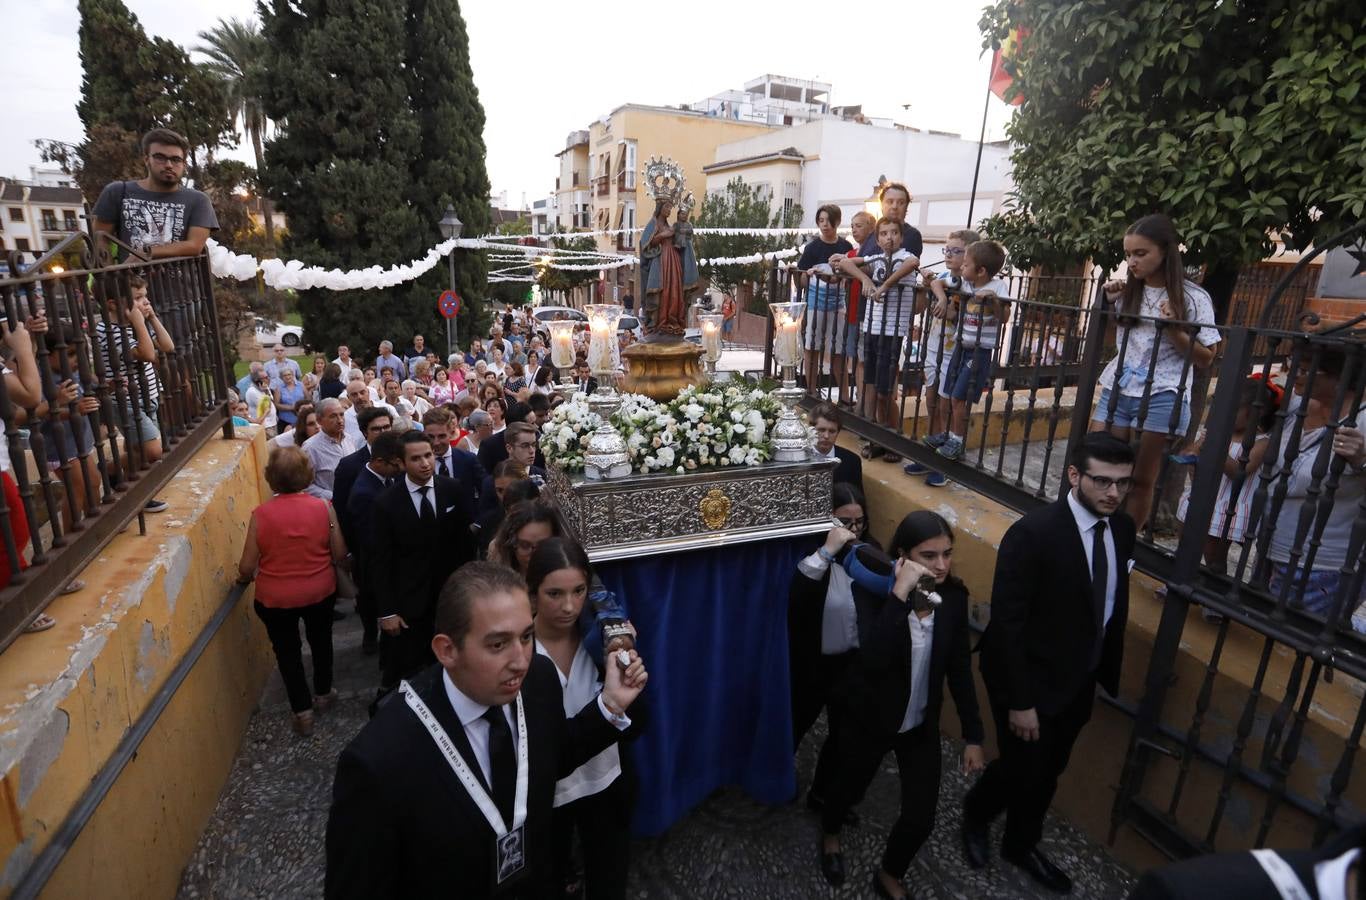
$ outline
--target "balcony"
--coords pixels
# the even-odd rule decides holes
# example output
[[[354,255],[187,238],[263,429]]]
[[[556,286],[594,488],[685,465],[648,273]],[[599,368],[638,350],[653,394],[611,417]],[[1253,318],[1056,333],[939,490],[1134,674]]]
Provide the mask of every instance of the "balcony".
[[[66,230],[59,226],[58,221],[54,218],[43,218],[41,228],[43,232],[62,233]]]
[[[596,196],[607,196],[610,191],[610,180],[609,176],[604,175],[593,178],[595,192]]]
[[[632,169],[624,169],[617,175],[617,187],[618,191],[634,191],[636,187],[636,172]]]

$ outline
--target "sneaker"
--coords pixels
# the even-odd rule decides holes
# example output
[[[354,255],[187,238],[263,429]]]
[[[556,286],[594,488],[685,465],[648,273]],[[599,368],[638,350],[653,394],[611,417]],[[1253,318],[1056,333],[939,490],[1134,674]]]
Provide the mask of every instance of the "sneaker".
[[[927,476],[925,482],[927,486],[934,487],[941,487],[947,484],[948,480],[947,476],[943,473],[935,471],[931,471]]]
[[[160,513],[165,511],[169,508],[169,504],[162,500],[153,498],[144,505],[144,512],[151,513]]]
[[[927,475],[933,471],[930,468],[918,462],[912,461],[903,467],[903,472],[909,476]]]
[[[888,449],[884,449],[882,457],[884,461],[891,463],[897,463],[901,461],[901,456],[892,450]]]
[[[925,437],[922,442],[926,445],[932,448],[937,449],[942,446],[947,442],[949,436],[947,432],[940,432]]]
[[[953,460],[957,460],[963,455],[964,449],[964,443],[962,439],[953,437],[949,437],[937,451],[940,456],[946,459]]]

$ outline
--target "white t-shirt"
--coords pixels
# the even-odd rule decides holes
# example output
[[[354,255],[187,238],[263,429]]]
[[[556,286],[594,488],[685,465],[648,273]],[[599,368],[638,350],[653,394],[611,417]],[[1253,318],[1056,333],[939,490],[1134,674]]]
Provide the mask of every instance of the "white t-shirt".
[[[8,439],[2,434],[0,434],[0,472],[4,472],[9,473],[13,471],[9,450]],[[0,366],[0,377],[7,375],[14,374],[12,370],[7,367]]]
[[[1117,332],[1117,347],[1124,347],[1124,372],[1117,372],[1120,356],[1118,351],[1098,379],[1103,388],[1113,388],[1118,375],[1120,393],[1124,396],[1141,398],[1144,394],[1148,368],[1153,362],[1153,348],[1157,335],[1156,324],[1144,320],[1130,325],[1120,325]],[[1184,397],[1189,400],[1194,373],[1185,357],[1164,334],[1157,355],[1152,380],[1151,395],[1180,388],[1183,370],[1185,374]],[[1193,282],[1185,281],[1183,288],[1190,314],[1189,320],[1201,325],[1195,336],[1197,343],[1208,347],[1220,342],[1221,334],[1212,326],[1216,320],[1209,294]],[[1139,314],[1146,317],[1161,318],[1161,306],[1167,299],[1166,287],[1145,287]],[[1183,315],[1182,310],[1174,310],[1179,317]]]
[[[271,397],[260,390],[254,383],[248,390],[244,399],[253,416],[262,419],[261,424],[267,428],[275,427],[277,423],[276,409]]]
[[[1000,323],[989,305],[971,296],[961,298],[959,316],[958,335],[965,348],[995,349],[999,344]],[[963,291],[974,295],[979,292],[992,291],[1001,299],[1009,299],[1009,287],[1004,280],[994,278],[977,288],[964,278],[960,286]]]
[[[899,281],[876,302],[870,302],[864,297],[864,331],[871,335],[903,336],[909,334],[914,313],[915,299],[914,286],[917,276],[913,273]],[[874,284],[880,287],[911,254],[906,249],[899,249],[893,255],[889,264],[884,252],[866,258],[868,273]]]

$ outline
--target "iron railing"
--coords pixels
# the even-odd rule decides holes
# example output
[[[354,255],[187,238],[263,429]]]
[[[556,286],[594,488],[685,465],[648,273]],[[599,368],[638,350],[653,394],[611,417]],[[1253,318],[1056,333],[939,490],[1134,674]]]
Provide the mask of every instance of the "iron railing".
[[[5,491],[0,496],[0,559],[9,575],[0,586],[0,650],[7,646],[146,504],[214,433],[233,434],[227,408],[228,384],[207,256],[150,260],[123,246],[123,262],[113,264],[88,234],[69,235],[21,273],[0,279],[7,373],[0,381],[0,407],[7,458]],[[139,328],[132,319],[143,318],[133,305],[134,284],[141,278],[154,315]],[[153,361],[136,357],[141,333],[157,348]],[[81,267],[53,272],[53,260],[79,258]],[[17,254],[10,255],[9,272],[21,271]]]
[[[880,304],[855,304],[845,278],[816,286],[791,269],[771,273],[770,297],[807,299],[805,374],[809,401],[842,403],[844,426],[878,449],[942,471],[954,480],[1021,513],[1052,501],[1066,491],[1068,451],[1088,430],[1107,429],[1135,443],[1140,459],[1127,509],[1138,512],[1137,568],[1167,585],[1142,701],[1134,708],[1135,726],[1114,809],[1114,824],[1130,824],[1174,857],[1214,850],[1236,783],[1261,789],[1265,801],[1251,843],[1262,844],[1281,809],[1296,809],[1315,818],[1318,838],[1361,815],[1348,798],[1356,752],[1366,721],[1366,590],[1366,466],[1338,451],[1334,438],[1366,424],[1366,315],[1324,332],[1308,332],[1278,304],[1284,297],[1299,316],[1314,255],[1366,233],[1365,222],[1305,258],[1254,306],[1259,321],[1196,327],[1197,311],[1116,308],[1095,278],[1011,278],[1009,315],[994,342],[964,331],[969,294],[949,290],[948,317],[936,318],[930,293],[922,286],[891,293]],[[931,410],[954,346],[964,355],[966,345],[985,345],[991,371],[967,421],[965,451],[958,460],[945,459],[924,440],[945,425]],[[1250,630],[1262,648],[1230,733],[1211,739],[1210,710],[1230,628]],[[1217,629],[1194,709],[1163,712],[1191,605],[1202,607]],[[1307,790],[1295,765],[1311,727],[1340,741],[1319,791]],[[1350,684],[1337,691],[1357,708],[1346,726],[1316,713],[1315,696],[1335,673]],[[1188,798],[1196,764],[1216,768],[1216,795],[1200,806]],[[1195,366],[1190,353],[1169,351],[1192,343],[1214,348],[1207,365]],[[1193,810],[1207,808],[1203,827],[1196,828]],[[1160,764],[1175,767],[1162,778],[1152,776]],[[1288,652],[1288,668],[1275,661]]]

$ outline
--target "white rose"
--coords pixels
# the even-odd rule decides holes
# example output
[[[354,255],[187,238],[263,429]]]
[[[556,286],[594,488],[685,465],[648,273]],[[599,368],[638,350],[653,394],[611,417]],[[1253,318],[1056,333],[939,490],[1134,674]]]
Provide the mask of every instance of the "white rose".
[[[741,421],[743,417],[740,412],[737,410],[730,413],[730,417],[732,421],[737,423]]]
[[[744,435],[746,431],[746,426],[743,424],[735,424],[732,428],[733,432],[738,435]]]
[[[745,461],[746,452],[745,448],[740,446],[734,446],[729,451],[727,455],[730,462],[737,465],[741,464]]]
[[[665,467],[673,465],[675,458],[675,450],[670,446],[664,446],[659,449],[656,455],[660,466]]]

